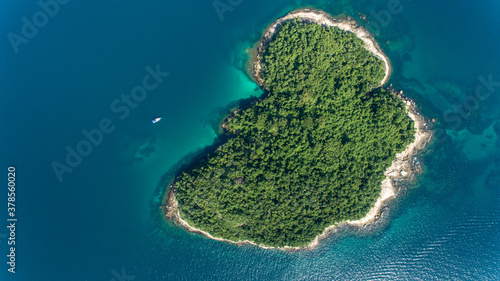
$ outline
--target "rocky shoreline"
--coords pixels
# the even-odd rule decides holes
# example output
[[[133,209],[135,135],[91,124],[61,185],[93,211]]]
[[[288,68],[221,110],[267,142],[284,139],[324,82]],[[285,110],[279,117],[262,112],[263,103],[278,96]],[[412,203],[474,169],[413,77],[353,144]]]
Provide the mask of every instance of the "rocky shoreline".
[[[398,93],[392,92],[405,103],[408,115],[414,120],[415,140],[402,152],[397,154],[392,164],[384,173],[386,177],[382,182],[380,195],[375,204],[365,217],[359,220],[340,222],[328,227],[309,244],[301,247],[292,247],[288,246],[277,248],[289,250],[311,249],[316,247],[322,239],[343,225],[350,225],[358,227],[364,227],[374,222],[378,219],[383,208],[389,200],[395,198],[397,193],[396,182],[403,180],[412,180],[416,175],[414,157],[427,146],[432,138],[432,134],[428,127],[429,122],[419,113],[414,102],[404,96],[402,92]],[[381,86],[387,82],[392,71],[388,58],[382,51],[378,44],[368,31],[349,18],[340,20],[334,19],[323,11],[305,9],[301,9],[292,12],[278,19],[267,28],[258,46],[256,55],[252,60],[252,75],[261,87],[265,89],[260,74],[261,68],[260,63],[261,55],[277,30],[284,22],[299,18],[304,21],[329,26],[333,26],[355,34],[365,43],[365,48],[383,61],[384,65],[385,76],[381,82]],[[165,198],[164,211],[166,218],[173,221],[191,232],[198,233],[215,240],[233,243],[238,245],[251,244],[267,249],[272,249],[277,247],[266,246],[248,240],[233,241],[215,237],[206,232],[191,226],[180,217],[178,203],[175,198],[175,186],[171,184]]]

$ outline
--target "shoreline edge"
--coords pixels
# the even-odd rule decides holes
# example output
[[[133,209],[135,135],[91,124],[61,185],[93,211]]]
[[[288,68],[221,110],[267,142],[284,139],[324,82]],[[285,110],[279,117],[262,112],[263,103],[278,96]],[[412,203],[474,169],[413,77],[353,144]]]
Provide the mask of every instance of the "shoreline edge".
[[[203,235],[208,238],[238,245],[251,244],[266,249],[276,249],[291,250],[312,249],[319,245],[319,242],[339,227],[345,225],[349,225],[357,227],[364,227],[378,220],[384,206],[397,195],[395,181],[405,180],[409,181],[415,178],[414,157],[429,144],[432,138],[432,132],[427,128],[429,123],[418,111],[415,103],[404,96],[402,90],[399,94],[392,92],[406,104],[405,108],[408,115],[414,122],[415,134],[414,142],[408,145],[404,151],[397,154],[390,167],[384,172],[385,178],[382,182],[380,196],[365,217],[355,221],[347,221],[339,222],[329,226],[307,245],[298,247],[285,246],[281,247],[275,247],[260,244],[247,240],[234,241],[222,238],[215,237],[204,231],[191,226],[180,217],[177,201],[175,197],[174,179],[170,185],[163,201],[163,210],[165,218],[174,222],[191,232]],[[392,71],[389,59],[384,53],[372,35],[364,28],[350,18],[340,19],[335,19],[323,11],[311,9],[298,9],[276,20],[266,28],[259,42],[256,55],[251,59],[252,67],[252,75],[261,88],[265,87],[260,76],[261,67],[260,63],[261,55],[278,29],[284,22],[298,19],[328,27],[336,27],[344,31],[353,33],[365,43],[365,48],[374,55],[383,61],[385,75],[379,86],[386,84]]]

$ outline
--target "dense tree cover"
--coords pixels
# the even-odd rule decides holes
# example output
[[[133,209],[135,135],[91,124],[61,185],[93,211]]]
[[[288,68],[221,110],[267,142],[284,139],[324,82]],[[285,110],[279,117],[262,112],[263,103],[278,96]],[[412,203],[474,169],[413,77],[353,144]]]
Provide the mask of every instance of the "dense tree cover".
[[[272,246],[300,246],[308,243],[328,226],[340,221],[359,219],[366,215],[380,194],[384,171],[388,168],[398,152],[402,151],[414,139],[413,122],[406,113],[402,102],[392,94],[381,88],[374,89],[384,76],[382,63],[363,47],[363,42],[354,35],[337,29],[293,21],[282,25],[262,56],[262,75],[268,94],[263,100],[238,113],[227,125],[234,137],[212,154],[181,175],[175,184],[181,217],[192,225],[216,236],[236,241],[245,239]]]

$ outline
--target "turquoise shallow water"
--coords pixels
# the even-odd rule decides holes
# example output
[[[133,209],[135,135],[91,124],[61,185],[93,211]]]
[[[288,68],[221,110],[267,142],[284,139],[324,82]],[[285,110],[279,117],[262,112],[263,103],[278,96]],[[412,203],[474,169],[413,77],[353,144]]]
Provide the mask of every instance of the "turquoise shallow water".
[[[493,280],[500,280],[500,202],[499,123],[500,41],[494,33],[500,28],[500,4],[493,0],[446,2],[400,0],[399,5],[393,1],[242,1],[219,16],[212,2],[184,3],[150,0],[138,3],[69,1],[25,44],[21,44],[16,55],[7,35],[10,31],[21,35],[24,17],[31,19],[41,8],[38,4],[0,3],[0,28],[5,37],[0,41],[1,55],[0,93],[2,97],[1,123],[2,141],[0,159],[4,169],[13,164],[17,171],[16,274],[7,273],[7,243],[0,235],[1,257],[0,280]],[[245,50],[258,40],[263,29],[276,18],[295,8],[304,6],[320,7],[333,14],[345,14],[359,20],[358,12],[366,15],[382,47],[391,59],[394,69],[390,82],[418,102],[426,116],[437,118],[436,128],[440,136],[422,157],[426,170],[417,183],[409,186],[391,206],[387,221],[372,234],[359,234],[346,230],[323,241],[317,249],[292,253],[225,244],[188,233],[163,221],[158,210],[167,174],[201,152],[216,139],[218,121],[238,100],[262,94],[244,73]],[[85,138],[81,130],[94,130],[105,117],[116,127],[69,173],[65,173],[60,183],[51,166],[52,161],[65,162],[67,145],[74,149]],[[123,118],[111,109],[113,102],[143,82],[147,65],[170,74]],[[165,118],[153,126],[151,119],[157,115]],[[473,99],[479,86],[482,99]],[[7,201],[5,192],[0,195],[0,202]]]

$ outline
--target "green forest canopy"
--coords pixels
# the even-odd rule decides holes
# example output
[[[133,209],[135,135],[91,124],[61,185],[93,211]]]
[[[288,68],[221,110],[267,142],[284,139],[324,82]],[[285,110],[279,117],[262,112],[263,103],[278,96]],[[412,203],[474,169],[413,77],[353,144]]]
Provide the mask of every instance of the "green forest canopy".
[[[408,116],[400,99],[378,86],[384,75],[382,62],[363,47],[364,43],[352,33],[301,21],[290,21],[283,24],[262,55],[262,78],[268,94],[264,99],[241,111],[228,122],[228,130],[235,135],[217,150],[182,174],[175,184],[181,217],[191,225],[215,236],[235,241],[248,240],[271,246],[302,246],[308,244],[328,226],[340,221],[360,219],[365,216],[380,194],[384,171],[388,168],[398,152],[402,152],[414,137],[413,122]]]

